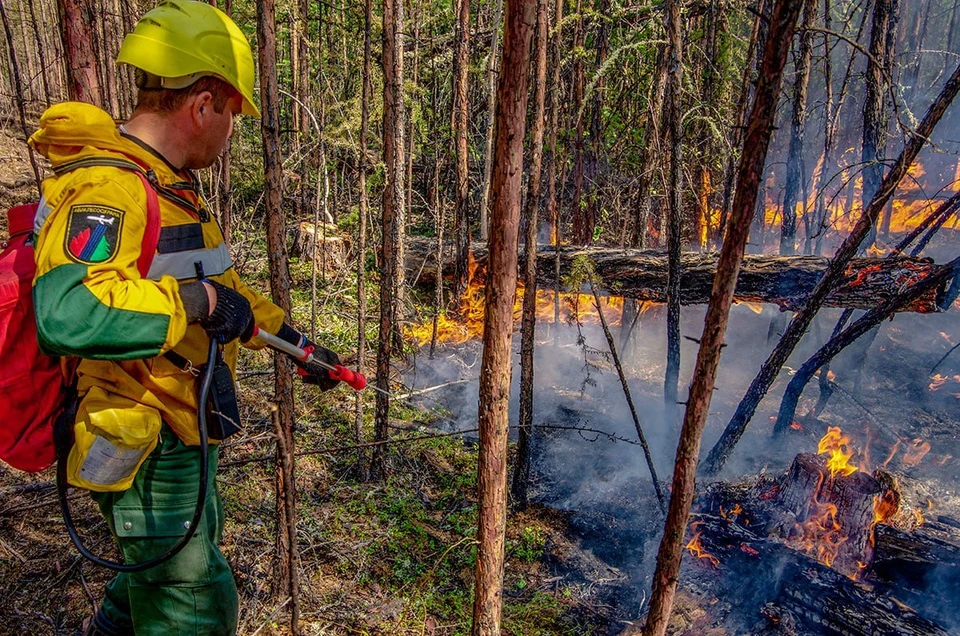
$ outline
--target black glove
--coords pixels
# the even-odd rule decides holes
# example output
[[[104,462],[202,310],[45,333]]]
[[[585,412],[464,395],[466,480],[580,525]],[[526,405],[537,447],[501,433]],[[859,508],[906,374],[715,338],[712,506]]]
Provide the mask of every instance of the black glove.
[[[313,343],[298,331],[284,323],[276,335],[280,338],[297,346],[304,349],[311,347],[314,358],[333,366],[341,364],[339,357],[335,352]],[[304,383],[318,386],[323,392],[335,388],[341,381],[332,379],[329,374],[329,370],[315,363],[306,363],[294,358],[294,362],[298,367]]]
[[[318,386],[321,391],[327,391],[336,387],[341,381],[330,378],[330,371],[316,363],[304,363],[298,360],[294,362],[302,369],[301,376],[304,383]],[[336,353],[330,350],[315,344],[308,340],[306,340],[306,347],[313,347],[313,357],[332,366],[340,365],[341,361]]]
[[[203,283],[211,285],[216,291],[217,300],[212,313],[199,319],[199,323],[211,338],[217,338],[221,344],[225,344],[239,337],[242,342],[246,342],[252,337],[255,323],[249,301],[238,292],[214,281],[204,280]]]

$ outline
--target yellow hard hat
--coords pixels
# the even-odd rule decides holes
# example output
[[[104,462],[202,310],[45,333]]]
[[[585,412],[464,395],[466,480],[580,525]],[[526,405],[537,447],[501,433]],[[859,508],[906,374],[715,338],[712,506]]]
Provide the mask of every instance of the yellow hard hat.
[[[260,118],[260,113],[253,101],[254,77],[254,61],[249,42],[231,18],[215,7],[204,2],[191,0],[165,0],[142,17],[133,31],[125,37],[116,62],[129,64],[161,79],[160,86],[167,88],[184,88],[203,76],[214,75],[221,77],[239,91],[243,98],[242,113]]]

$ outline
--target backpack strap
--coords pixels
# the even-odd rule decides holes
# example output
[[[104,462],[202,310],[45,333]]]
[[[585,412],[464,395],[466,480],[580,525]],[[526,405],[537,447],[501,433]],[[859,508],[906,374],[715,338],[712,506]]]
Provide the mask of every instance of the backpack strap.
[[[59,176],[80,168],[99,166],[115,167],[132,171],[140,178],[147,196],[146,221],[146,227],[141,246],[141,252],[137,262],[137,267],[142,278],[146,278],[153,261],[158,245],[161,225],[158,192],[159,185],[152,176],[152,172],[135,161],[114,157],[90,157],[63,164],[55,168],[55,174]]]
[[[146,278],[152,264],[158,245],[160,233],[160,215],[158,195],[147,176],[142,171],[136,171],[138,176],[143,184],[147,197],[147,211],[146,227],[141,246],[141,252],[137,262],[138,269],[142,278]]]

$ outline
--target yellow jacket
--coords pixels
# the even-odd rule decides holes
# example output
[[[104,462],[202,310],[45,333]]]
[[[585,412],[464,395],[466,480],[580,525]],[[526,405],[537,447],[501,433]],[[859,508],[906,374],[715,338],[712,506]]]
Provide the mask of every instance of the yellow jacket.
[[[109,114],[89,104],[63,103],[47,109],[30,141],[61,175],[43,181],[43,199],[37,216],[36,275],[33,285],[39,341],[47,353],[79,357],[78,389],[82,399],[78,423],[86,417],[88,428],[119,417],[121,429],[130,416],[158,419],[155,411],[187,445],[198,445],[196,378],[161,356],[171,349],[197,366],[205,363],[209,338],[198,324],[189,325],[178,289],[181,283],[197,280],[194,263],[201,262],[206,277],[238,291],[250,301],[256,322],[263,329],[276,334],[284,320],[284,311],[239,281],[219,225],[206,208],[197,179],[188,171],[177,170],[135,138],[123,135]],[[146,224],[147,194],[138,175],[130,170],[102,165],[74,168],[77,161],[130,158],[154,172],[160,200],[161,232],[157,251],[146,279],[139,274],[137,264]],[[224,357],[233,372],[238,358],[236,340],[225,346]]]

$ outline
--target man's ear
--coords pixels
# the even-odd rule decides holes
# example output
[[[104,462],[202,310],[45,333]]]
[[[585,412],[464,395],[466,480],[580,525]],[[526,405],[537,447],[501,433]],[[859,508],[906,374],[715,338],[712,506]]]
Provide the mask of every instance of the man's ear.
[[[192,96],[188,101],[191,116],[195,124],[199,127],[203,125],[204,121],[204,117],[209,115],[213,110],[213,94],[209,91],[202,91]]]

